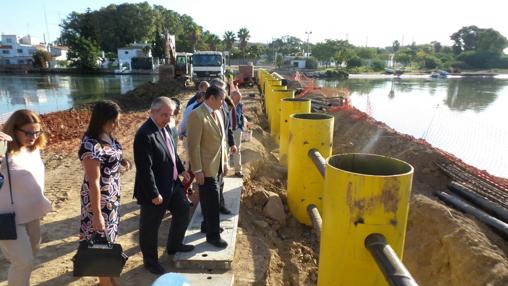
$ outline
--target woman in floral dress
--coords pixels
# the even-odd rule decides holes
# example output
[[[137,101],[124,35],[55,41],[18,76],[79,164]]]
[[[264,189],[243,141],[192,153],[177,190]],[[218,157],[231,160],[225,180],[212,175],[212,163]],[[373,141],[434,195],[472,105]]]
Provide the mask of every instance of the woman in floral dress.
[[[130,170],[130,162],[124,159],[122,155],[122,147],[112,134],[119,124],[120,116],[120,107],[112,101],[100,101],[94,106],[88,128],[82,140],[78,154],[84,168],[85,174],[80,194],[81,200],[81,208],[80,243],[85,243],[93,238],[96,233],[105,236],[112,242],[116,240],[118,233],[120,194],[120,166]],[[116,280],[111,277],[99,277],[100,285],[117,285]]]

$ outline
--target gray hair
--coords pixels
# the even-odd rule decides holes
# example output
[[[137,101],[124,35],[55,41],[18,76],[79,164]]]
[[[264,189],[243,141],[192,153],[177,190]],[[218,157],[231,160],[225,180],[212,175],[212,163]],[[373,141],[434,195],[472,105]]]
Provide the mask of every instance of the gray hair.
[[[162,96],[154,99],[151,104],[151,111],[158,111],[162,106],[163,105],[168,106],[173,110],[177,109],[176,108],[176,104],[177,103],[168,97]]]
[[[211,80],[210,85],[212,86],[216,86],[220,88],[225,89],[226,87],[226,83],[222,80],[218,78],[215,78]]]

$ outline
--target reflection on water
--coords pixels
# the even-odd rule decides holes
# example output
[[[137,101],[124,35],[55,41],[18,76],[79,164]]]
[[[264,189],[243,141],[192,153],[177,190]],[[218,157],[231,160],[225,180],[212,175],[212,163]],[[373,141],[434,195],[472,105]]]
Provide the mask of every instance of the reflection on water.
[[[402,133],[425,139],[433,145],[454,154],[468,163],[487,170],[496,175],[508,177],[508,149],[505,145],[508,141],[508,127],[506,123],[506,107],[508,107],[508,80],[495,78],[461,78],[439,79],[422,78],[400,79],[384,79],[351,79],[343,81],[318,81],[319,86],[346,88],[351,91],[351,101],[354,106]]]
[[[7,114],[21,108],[28,108],[40,113],[44,113],[71,108],[73,106],[106,98],[112,95],[123,94],[146,82],[159,80],[157,75],[114,75],[92,76],[48,75],[32,75],[28,76],[10,75],[0,75],[0,118],[2,118],[2,114]]]

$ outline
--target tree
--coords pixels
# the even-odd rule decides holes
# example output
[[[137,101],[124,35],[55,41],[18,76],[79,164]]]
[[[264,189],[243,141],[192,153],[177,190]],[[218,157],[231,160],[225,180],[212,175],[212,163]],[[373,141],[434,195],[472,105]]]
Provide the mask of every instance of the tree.
[[[249,58],[258,59],[262,56],[261,55],[265,52],[265,48],[263,45],[255,44],[257,45],[252,45],[247,48],[247,53],[249,57]]]
[[[37,68],[47,68],[48,66],[48,62],[51,58],[51,55],[46,51],[37,49],[34,54],[32,58],[33,58],[33,66]]]
[[[398,52],[400,48],[400,44],[398,40],[395,40],[392,45],[393,51],[395,53],[397,53]]]
[[[431,44],[433,47],[434,54],[435,53],[440,53],[442,48],[442,47],[441,43],[436,41],[432,41]]]
[[[159,28],[158,27],[155,34],[155,38],[152,43],[152,49],[151,47],[152,52],[152,56],[160,59],[164,58],[164,47],[165,41]]]
[[[67,56],[72,66],[82,70],[90,71],[91,70],[95,70],[98,66],[98,60],[100,55],[100,51],[97,43],[92,40],[75,35],[73,37],[69,37],[68,40],[69,51]]]
[[[214,34],[212,34],[207,31],[206,34],[205,41],[208,45],[209,49],[213,51],[217,51],[222,42],[218,36]]]
[[[234,32],[232,31],[226,31],[224,34],[223,38],[224,44],[226,48],[227,51],[231,51],[231,50],[236,39],[236,36]]]
[[[275,62],[276,66],[279,68],[282,66],[283,62],[283,56],[280,54],[279,53],[276,57]]]
[[[502,54],[504,49],[508,46],[508,42],[506,38],[497,31],[490,29],[481,29],[478,34],[477,43],[477,52],[485,52],[489,53]]]
[[[332,40],[327,39],[324,43],[320,42],[313,46],[312,53],[315,58],[320,61],[325,62],[326,68],[331,60],[332,61],[335,52],[333,48]]]
[[[304,44],[302,40],[293,36],[292,36],[287,35],[280,38],[278,38],[272,41],[269,45],[270,48],[275,50],[278,52],[282,53],[284,55],[290,55],[294,56],[303,55],[303,52],[302,54]]]
[[[478,27],[473,25],[473,26],[462,27],[461,29],[450,36],[450,37],[454,42],[454,46],[456,51],[468,51],[475,50],[476,48],[478,38],[478,34],[480,30]]]
[[[250,33],[248,29],[246,28],[242,28],[238,31],[237,35],[240,42],[240,47],[242,51],[243,56],[245,57],[245,50],[247,46],[248,41],[250,38]]]

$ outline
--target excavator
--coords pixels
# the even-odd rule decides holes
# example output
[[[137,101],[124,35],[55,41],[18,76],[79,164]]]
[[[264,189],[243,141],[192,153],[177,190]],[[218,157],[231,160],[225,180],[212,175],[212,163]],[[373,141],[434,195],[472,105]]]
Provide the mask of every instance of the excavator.
[[[159,66],[159,79],[163,81],[166,80],[171,80],[175,79],[181,81],[186,85],[191,82],[192,74],[192,69],[191,60],[192,54],[190,53],[181,52],[177,53],[175,45],[175,35],[170,35],[167,29],[164,29],[164,37],[165,41],[164,48],[164,63]]]

